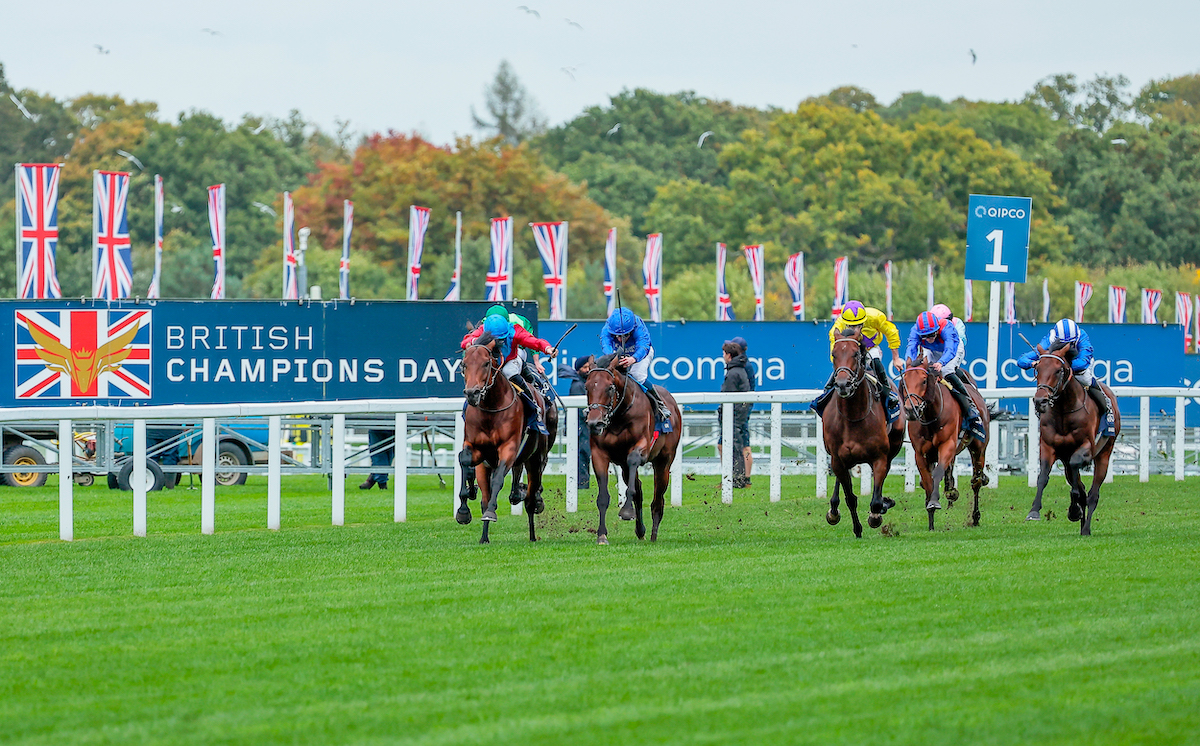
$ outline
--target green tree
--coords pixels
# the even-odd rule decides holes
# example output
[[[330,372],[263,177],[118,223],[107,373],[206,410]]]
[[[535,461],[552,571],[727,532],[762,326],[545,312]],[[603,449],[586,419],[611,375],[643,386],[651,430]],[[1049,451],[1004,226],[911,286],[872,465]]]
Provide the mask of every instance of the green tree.
[[[546,123],[538,111],[535,99],[520,82],[515,72],[506,60],[502,60],[492,83],[484,88],[485,108],[488,118],[481,118],[471,107],[471,115],[475,126],[489,137],[499,137],[511,145],[516,145],[545,131]]]
[[[1182,124],[1200,124],[1200,73],[1152,81],[1145,86],[1136,97],[1134,107],[1142,115],[1155,120],[1173,121]]]

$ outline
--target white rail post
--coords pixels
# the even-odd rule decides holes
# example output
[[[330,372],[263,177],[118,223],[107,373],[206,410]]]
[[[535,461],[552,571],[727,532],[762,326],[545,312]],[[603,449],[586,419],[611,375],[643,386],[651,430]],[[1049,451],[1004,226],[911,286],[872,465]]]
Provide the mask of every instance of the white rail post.
[[[281,415],[268,416],[268,461],[267,526],[269,530],[279,530],[281,519],[281,461],[282,457],[281,440]]]
[[[815,471],[816,481],[815,490],[817,498],[828,498],[827,471],[826,460],[828,456],[825,449],[823,438],[823,422],[819,415],[816,419],[815,436]]]
[[[332,524],[336,526],[344,526],[345,514],[345,413],[333,414],[332,438]]]
[[[675,456],[670,467],[671,503],[672,507],[681,507],[683,494],[683,433],[681,432],[680,437]]]
[[[907,441],[905,447],[905,454],[904,461],[905,465],[904,488],[906,493],[911,493],[915,492],[917,479],[917,471],[915,463],[915,451],[911,441]]]
[[[579,439],[578,424],[579,410],[575,407],[566,407],[566,487],[565,508],[567,513],[574,513],[578,511],[578,490],[579,484],[578,465]]]
[[[857,467],[860,480],[860,496],[868,496],[873,494],[873,470],[869,464],[859,464]]]
[[[1145,483],[1149,481],[1150,439],[1150,398],[1143,395],[1140,399],[1139,446],[1139,482]]]
[[[782,402],[772,402],[770,411],[771,425],[770,490],[769,497],[770,502],[779,502],[781,498],[782,433]]]
[[[998,489],[999,485],[999,472],[997,464],[1000,452],[999,447],[999,429],[998,424],[994,421],[989,422],[989,437],[988,444],[985,451],[985,474],[988,478],[987,487],[991,489]]]
[[[394,456],[394,522],[407,522],[407,484],[409,455],[408,446],[407,412],[396,412],[395,417]],[[436,460],[433,465],[436,469]]]
[[[215,533],[215,475],[216,455],[218,447],[216,436],[216,419],[211,417],[202,419],[202,435],[201,448],[202,452],[201,495],[201,511],[202,533],[208,535]]]
[[[1027,482],[1029,487],[1036,487],[1040,469],[1040,419],[1036,413],[1033,398],[1029,398],[1027,416]]]
[[[722,409],[722,441],[721,468],[722,502],[726,504],[732,504],[733,496],[732,458],[734,449],[733,426],[732,403],[727,402],[720,405]]]
[[[70,419],[59,420],[59,507],[60,539],[64,541],[73,541],[73,433]]]
[[[455,418],[454,441],[454,448],[452,456],[452,463],[454,467],[453,493],[451,500],[451,516],[457,511],[458,503],[458,496],[463,485],[462,468],[458,461],[458,456],[464,447],[465,433],[465,421],[461,415]]]
[[[133,463],[130,480],[133,494],[133,531],[135,536],[145,537],[147,528],[146,511],[146,466],[146,420],[137,418],[133,423],[133,432],[132,455]]]
[[[1174,451],[1175,481],[1184,481],[1185,472],[1184,467],[1184,450],[1185,446],[1184,437],[1185,427],[1184,427],[1186,399],[1182,397],[1176,397],[1175,414],[1175,442]]]

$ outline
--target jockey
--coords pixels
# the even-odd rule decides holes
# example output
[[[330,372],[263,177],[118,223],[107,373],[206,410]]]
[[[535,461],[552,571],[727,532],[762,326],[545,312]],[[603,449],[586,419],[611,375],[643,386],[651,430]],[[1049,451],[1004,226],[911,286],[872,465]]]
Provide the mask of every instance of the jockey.
[[[966,424],[972,435],[982,442],[987,438],[980,416],[961,378],[962,372],[959,367],[964,358],[964,345],[954,324],[947,320],[940,320],[931,310],[920,314],[909,335],[905,358],[918,362],[923,354],[930,362],[930,369],[941,374],[951,387],[952,395],[962,408],[967,418]]]
[[[951,321],[958,334],[961,345],[962,354],[959,363],[960,367],[965,358],[965,349],[967,340],[965,323],[959,318],[953,315],[951,310],[947,305],[938,303],[934,305],[930,310],[940,321]],[[965,375],[961,370],[959,375]]]
[[[548,396],[550,389],[549,383],[545,377],[540,365],[535,361],[530,362],[528,351],[523,348],[518,350],[518,356],[521,361],[521,373],[524,379],[539,389],[543,396]],[[528,332],[531,325],[527,317],[514,313],[509,313],[508,319],[515,329],[519,328]]]
[[[1100,410],[1100,436],[1115,437],[1115,420],[1111,403],[1093,374],[1094,351],[1088,335],[1073,320],[1064,318],[1054,325],[1038,344],[1037,349],[1026,352],[1017,361],[1018,366],[1024,369],[1034,368],[1039,357],[1049,351],[1065,347],[1072,371],[1083,385]]]
[[[620,362],[628,366],[628,375],[638,383],[650,398],[656,413],[656,429],[663,433],[672,432],[670,412],[652,384],[646,381],[654,355],[649,333],[643,321],[629,309],[617,308],[607,320],[601,332],[601,354],[606,355],[616,353]]]
[[[899,414],[900,404],[898,396],[889,385],[889,376],[882,360],[882,352],[878,345],[886,338],[892,353],[892,363],[898,370],[904,367],[899,356],[900,338],[896,326],[878,309],[868,307],[856,300],[846,304],[839,317],[831,327],[829,334],[831,357],[833,347],[839,332],[857,327],[861,329],[861,346],[866,350],[883,393],[889,420],[893,420]],[[825,386],[825,393],[816,401],[823,401],[825,395],[833,388],[836,370]]]
[[[523,365],[518,353],[524,348],[537,350],[553,357],[557,352],[549,342],[534,336],[521,327],[514,327],[508,320],[508,311],[504,310],[504,315],[498,313],[485,316],[483,323],[464,337],[460,345],[463,350],[474,343],[485,331],[497,340],[503,365],[501,371],[527,398],[533,412],[530,427],[542,434],[548,434],[542,416],[541,409],[527,392],[527,388],[521,385],[522,369]]]

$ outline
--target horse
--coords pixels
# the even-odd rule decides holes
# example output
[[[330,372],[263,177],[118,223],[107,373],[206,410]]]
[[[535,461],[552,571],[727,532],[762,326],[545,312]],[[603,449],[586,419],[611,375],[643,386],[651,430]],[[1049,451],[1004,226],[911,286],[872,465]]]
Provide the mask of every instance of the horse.
[[[654,405],[641,386],[628,375],[627,366],[620,365],[618,354],[609,354],[597,359],[585,382],[588,404],[586,419],[590,432],[592,463],[598,486],[597,504],[599,515],[597,544],[608,545],[606,513],[610,503],[608,484],[610,463],[617,463],[626,484],[626,500],[619,513],[621,520],[636,520],[635,533],[639,540],[644,539],[646,530],[643,518],[643,495],[637,468],[651,462],[654,470],[654,495],[651,505],[652,524],[651,541],[656,541],[660,524],[664,514],[665,497],[682,430],[682,418],[680,408],[670,393],[660,386],[656,388],[670,412],[672,433],[661,434],[654,430]]]
[[[940,374],[930,369],[927,361],[916,362],[909,360],[901,380],[901,390],[915,462],[921,477],[921,485],[926,494],[929,531],[934,530],[935,512],[941,508],[939,489],[944,478],[946,485],[946,496],[952,506],[958,497],[957,486],[953,484],[953,464],[957,455],[969,447],[973,470],[971,482],[973,493],[973,507],[968,526],[978,526],[980,521],[979,498],[981,488],[989,482],[984,470],[987,439],[982,443],[961,427],[965,416],[958,404],[950,395]],[[986,405],[975,386],[967,386],[967,390],[982,419],[984,431],[988,433],[989,417]]]
[[[478,490],[482,492],[481,512],[482,528],[481,544],[489,543],[489,525],[497,519],[496,506],[507,475],[511,470],[513,477],[509,500],[514,505],[523,502],[528,519],[530,542],[537,542],[534,516],[544,510],[542,477],[557,430],[558,416],[556,407],[545,406],[545,422],[549,436],[526,431],[526,405],[501,372],[503,363],[497,341],[486,333],[463,352],[462,371],[467,406],[464,411],[465,431],[463,448],[457,456],[463,475],[456,520],[464,526],[473,520],[468,500],[475,499]],[[521,484],[522,468],[528,470],[528,485]],[[531,394],[540,404],[544,402],[539,393],[531,389]]]
[[[1080,535],[1091,535],[1092,517],[1098,504],[1100,488],[1107,474],[1115,439],[1096,438],[1101,413],[1073,372],[1068,357],[1060,349],[1040,354],[1035,364],[1037,383],[1033,404],[1040,421],[1040,467],[1035,498],[1026,520],[1039,520],[1044,490],[1049,480],[1050,471],[1056,459],[1063,463],[1065,477],[1071,489],[1071,501],[1068,513],[1068,520],[1080,522]],[[1113,404],[1116,434],[1120,432],[1120,413],[1116,405],[1116,397],[1109,387],[1101,383],[1102,388]],[[1094,475],[1090,490],[1085,492],[1080,471],[1090,463],[1094,464]]]
[[[903,445],[904,433],[901,417],[889,425],[885,407],[864,384],[869,366],[861,342],[861,331],[846,329],[833,344],[834,384],[837,394],[822,411],[823,437],[835,479],[835,487],[826,519],[831,526],[841,521],[839,510],[839,488],[845,491],[847,506],[852,515],[855,537],[862,538],[862,528],[857,511],[857,497],[853,490],[850,469],[859,464],[871,464],[874,482],[867,525],[877,529],[882,523],[882,515],[896,503],[882,494],[884,482],[889,472],[891,461]],[[880,384],[895,387],[889,380]]]

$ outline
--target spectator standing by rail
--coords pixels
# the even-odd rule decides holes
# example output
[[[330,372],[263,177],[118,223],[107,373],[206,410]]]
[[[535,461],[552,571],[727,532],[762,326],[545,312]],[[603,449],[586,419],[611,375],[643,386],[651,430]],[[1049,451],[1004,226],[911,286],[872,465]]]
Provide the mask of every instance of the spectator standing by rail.
[[[738,403],[733,405],[733,442],[732,446],[733,484],[734,488],[744,488],[748,486],[745,453],[749,446],[744,434],[748,434],[748,418],[751,405],[747,403]],[[746,356],[741,346],[733,341],[728,341],[722,346],[725,371],[721,392],[747,392],[752,390],[746,368]],[[719,409],[718,424],[722,423],[724,406]],[[717,453],[721,453],[722,443],[719,437]]]
[[[581,411],[578,421],[578,443],[577,484],[579,489],[590,489],[590,466],[591,462],[590,447],[590,433],[586,420],[586,411]],[[568,395],[586,395],[585,379],[592,368],[594,361],[591,355],[575,359],[573,366],[559,364],[558,373],[559,378],[570,381]]]
[[[743,456],[745,464],[745,473],[747,486],[751,485],[753,458],[749,443],[750,441],[748,426],[749,413],[754,405],[749,405],[746,412],[746,416],[742,423],[742,429]],[[729,340],[740,346],[742,355],[746,357],[745,367],[749,383],[749,391],[756,391],[758,372],[757,367],[748,357],[748,344],[744,337],[737,336]]]

